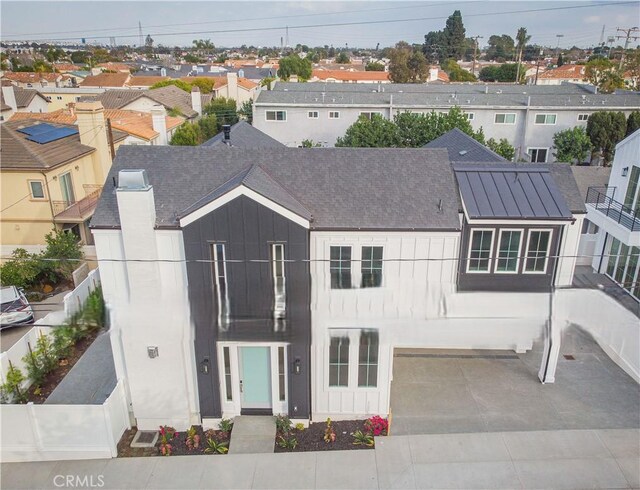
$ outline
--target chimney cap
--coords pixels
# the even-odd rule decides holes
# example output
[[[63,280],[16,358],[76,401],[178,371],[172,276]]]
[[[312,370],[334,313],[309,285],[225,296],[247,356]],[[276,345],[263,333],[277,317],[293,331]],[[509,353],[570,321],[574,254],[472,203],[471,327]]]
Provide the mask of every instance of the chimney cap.
[[[200,91],[199,87],[194,85],[195,86],[192,86],[191,90],[192,94],[194,92],[200,92]]]
[[[100,101],[93,101],[89,102],[78,102],[76,106],[76,112],[100,112],[104,111],[104,107]]]
[[[118,176],[118,191],[141,191],[148,190],[150,187],[146,170],[142,169],[124,169],[119,171]]]

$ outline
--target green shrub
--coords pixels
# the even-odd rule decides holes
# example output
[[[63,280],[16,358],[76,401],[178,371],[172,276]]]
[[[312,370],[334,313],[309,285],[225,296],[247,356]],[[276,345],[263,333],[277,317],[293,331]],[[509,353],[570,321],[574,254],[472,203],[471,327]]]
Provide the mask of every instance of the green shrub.
[[[25,403],[27,399],[26,393],[22,390],[21,386],[25,379],[19,368],[14,367],[10,360],[9,363],[9,368],[5,376],[5,383],[0,386],[0,392],[2,403],[6,403],[10,401],[21,403]]]
[[[69,357],[71,354],[74,343],[74,333],[72,327],[65,325],[54,328],[53,333],[53,347],[59,360]]]
[[[45,264],[41,265],[42,268],[50,268],[67,279],[71,279],[73,271],[78,267],[79,263],[84,257],[80,243],[75,235],[58,230],[54,230],[45,236],[45,240],[47,244],[46,249],[42,252],[41,257],[45,259],[62,259],[60,260],[47,260]]]
[[[90,293],[82,309],[82,318],[87,325],[102,328],[106,325],[106,311],[101,288],[98,287]]]
[[[41,271],[41,267],[40,263],[37,259],[35,254],[31,254],[22,248],[18,248],[13,251],[11,258],[4,264],[0,268],[0,282],[3,286],[12,285],[23,288],[27,288],[36,284]]]

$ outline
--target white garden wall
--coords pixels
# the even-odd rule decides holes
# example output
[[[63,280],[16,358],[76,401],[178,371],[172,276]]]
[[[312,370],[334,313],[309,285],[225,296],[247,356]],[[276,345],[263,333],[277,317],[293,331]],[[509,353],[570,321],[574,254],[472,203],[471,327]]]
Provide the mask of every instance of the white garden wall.
[[[114,390],[103,405],[35,405],[31,403],[26,405],[1,405],[0,410],[0,418],[2,429],[0,437],[2,462],[96,459],[109,458],[117,456],[117,443],[124,432],[129,426],[123,382],[119,380]]]

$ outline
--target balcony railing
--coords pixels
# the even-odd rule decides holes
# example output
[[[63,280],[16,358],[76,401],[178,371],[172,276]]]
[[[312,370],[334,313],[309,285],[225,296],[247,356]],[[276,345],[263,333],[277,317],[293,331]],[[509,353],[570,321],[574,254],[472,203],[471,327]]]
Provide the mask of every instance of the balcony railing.
[[[93,214],[102,189],[102,185],[84,185],[86,196],[82,199],[78,201],[52,201],[55,222],[81,222],[86,220]]]
[[[615,200],[607,194],[610,193],[612,188],[602,187],[589,187],[587,194],[586,203],[592,205],[594,208],[631,231],[640,231],[640,210],[635,210]]]

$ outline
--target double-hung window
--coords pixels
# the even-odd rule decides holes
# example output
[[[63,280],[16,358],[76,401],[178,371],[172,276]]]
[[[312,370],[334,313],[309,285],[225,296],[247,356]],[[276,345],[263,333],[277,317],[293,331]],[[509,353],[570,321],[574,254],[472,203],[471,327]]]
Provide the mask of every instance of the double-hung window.
[[[274,318],[285,318],[286,306],[285,268],[284,249],[284,244],[272,244],[271,249],[272,269],[272,273],[274,289]]]
[[[470,121],[475,119],[474,118],[475,114],[471,112],[468,112],[464,113],[465,118]]]
[[[382,116],[382,113],[380,112],[374,111],[376,112],[360,112],[359,117],[363,117],[369,120],[372,120],[375,114],[376,115]]]
[[[360,336],[359,349],[358,372],[358,387],[377,387],[378,362],[378,357],[379,343],[377,331],[363,331]]]
[[[495,114],[495,118],[494,120],[495,124],[515,124],[516,117],[516,113],[497,113]]]
[[[493,230],[476,229],[471,231],[471,236],[467,272],[489,272],[490,268],[491,251],[493,244]]]
[[[339,119],[340,117],[340,112],[338,111],[329,111],[328,115],[329,119]]]
[[[349,379],[349,337],[346,336],[342,337],[331,337],[329,352],[329,387],[347,387]]]
[[[266,120],[269,121],[286,121],[287,119],[287,112],[285,111],[266,111]]]
[[[330,263],[331,285],[331,289],[347,289],[351,288],[351,246],[330,246]]]
[[[536,114],[535,119],[535,124],[540,124],[555,125],[556,123],[557,115],[555,114]]]
[[[498,248],[496,264],[496,273],[517,273],[518,269],[521,242],[522,240],[522,230],[508,230],[504,229],[500,231],[498,243]]]
[[[361,287],[364,288],[380,287],[382,283],[383,247],[377,246],[363,246],[362,249],[361,274]]]
[[[577,119],[577,121],[581,122],[585,122],[588,121],[589,115],[589,114],[584,113],[586,114],[578,114]]]
[[[229,319],[229,299],[226,260],[225,245],[222,243],[215,243],[211,245],[213,260],[213,270],[217,304],[218,310],[218,324],[219,328],[224,328],[228,325]]]
[[[529,150],[530,158],[531,163],[545,163],[547,159],[548,149],[546,148],[530,148]]]
[[[319,112],[317,111],[308,111],[308,118],[311,119],[318,119],[319,117]]]
[[[529,233],[525,263],[524,272],[529,273],[546,273],[548,259],[551,242],[551,231],[547,230],[531,230]]]

